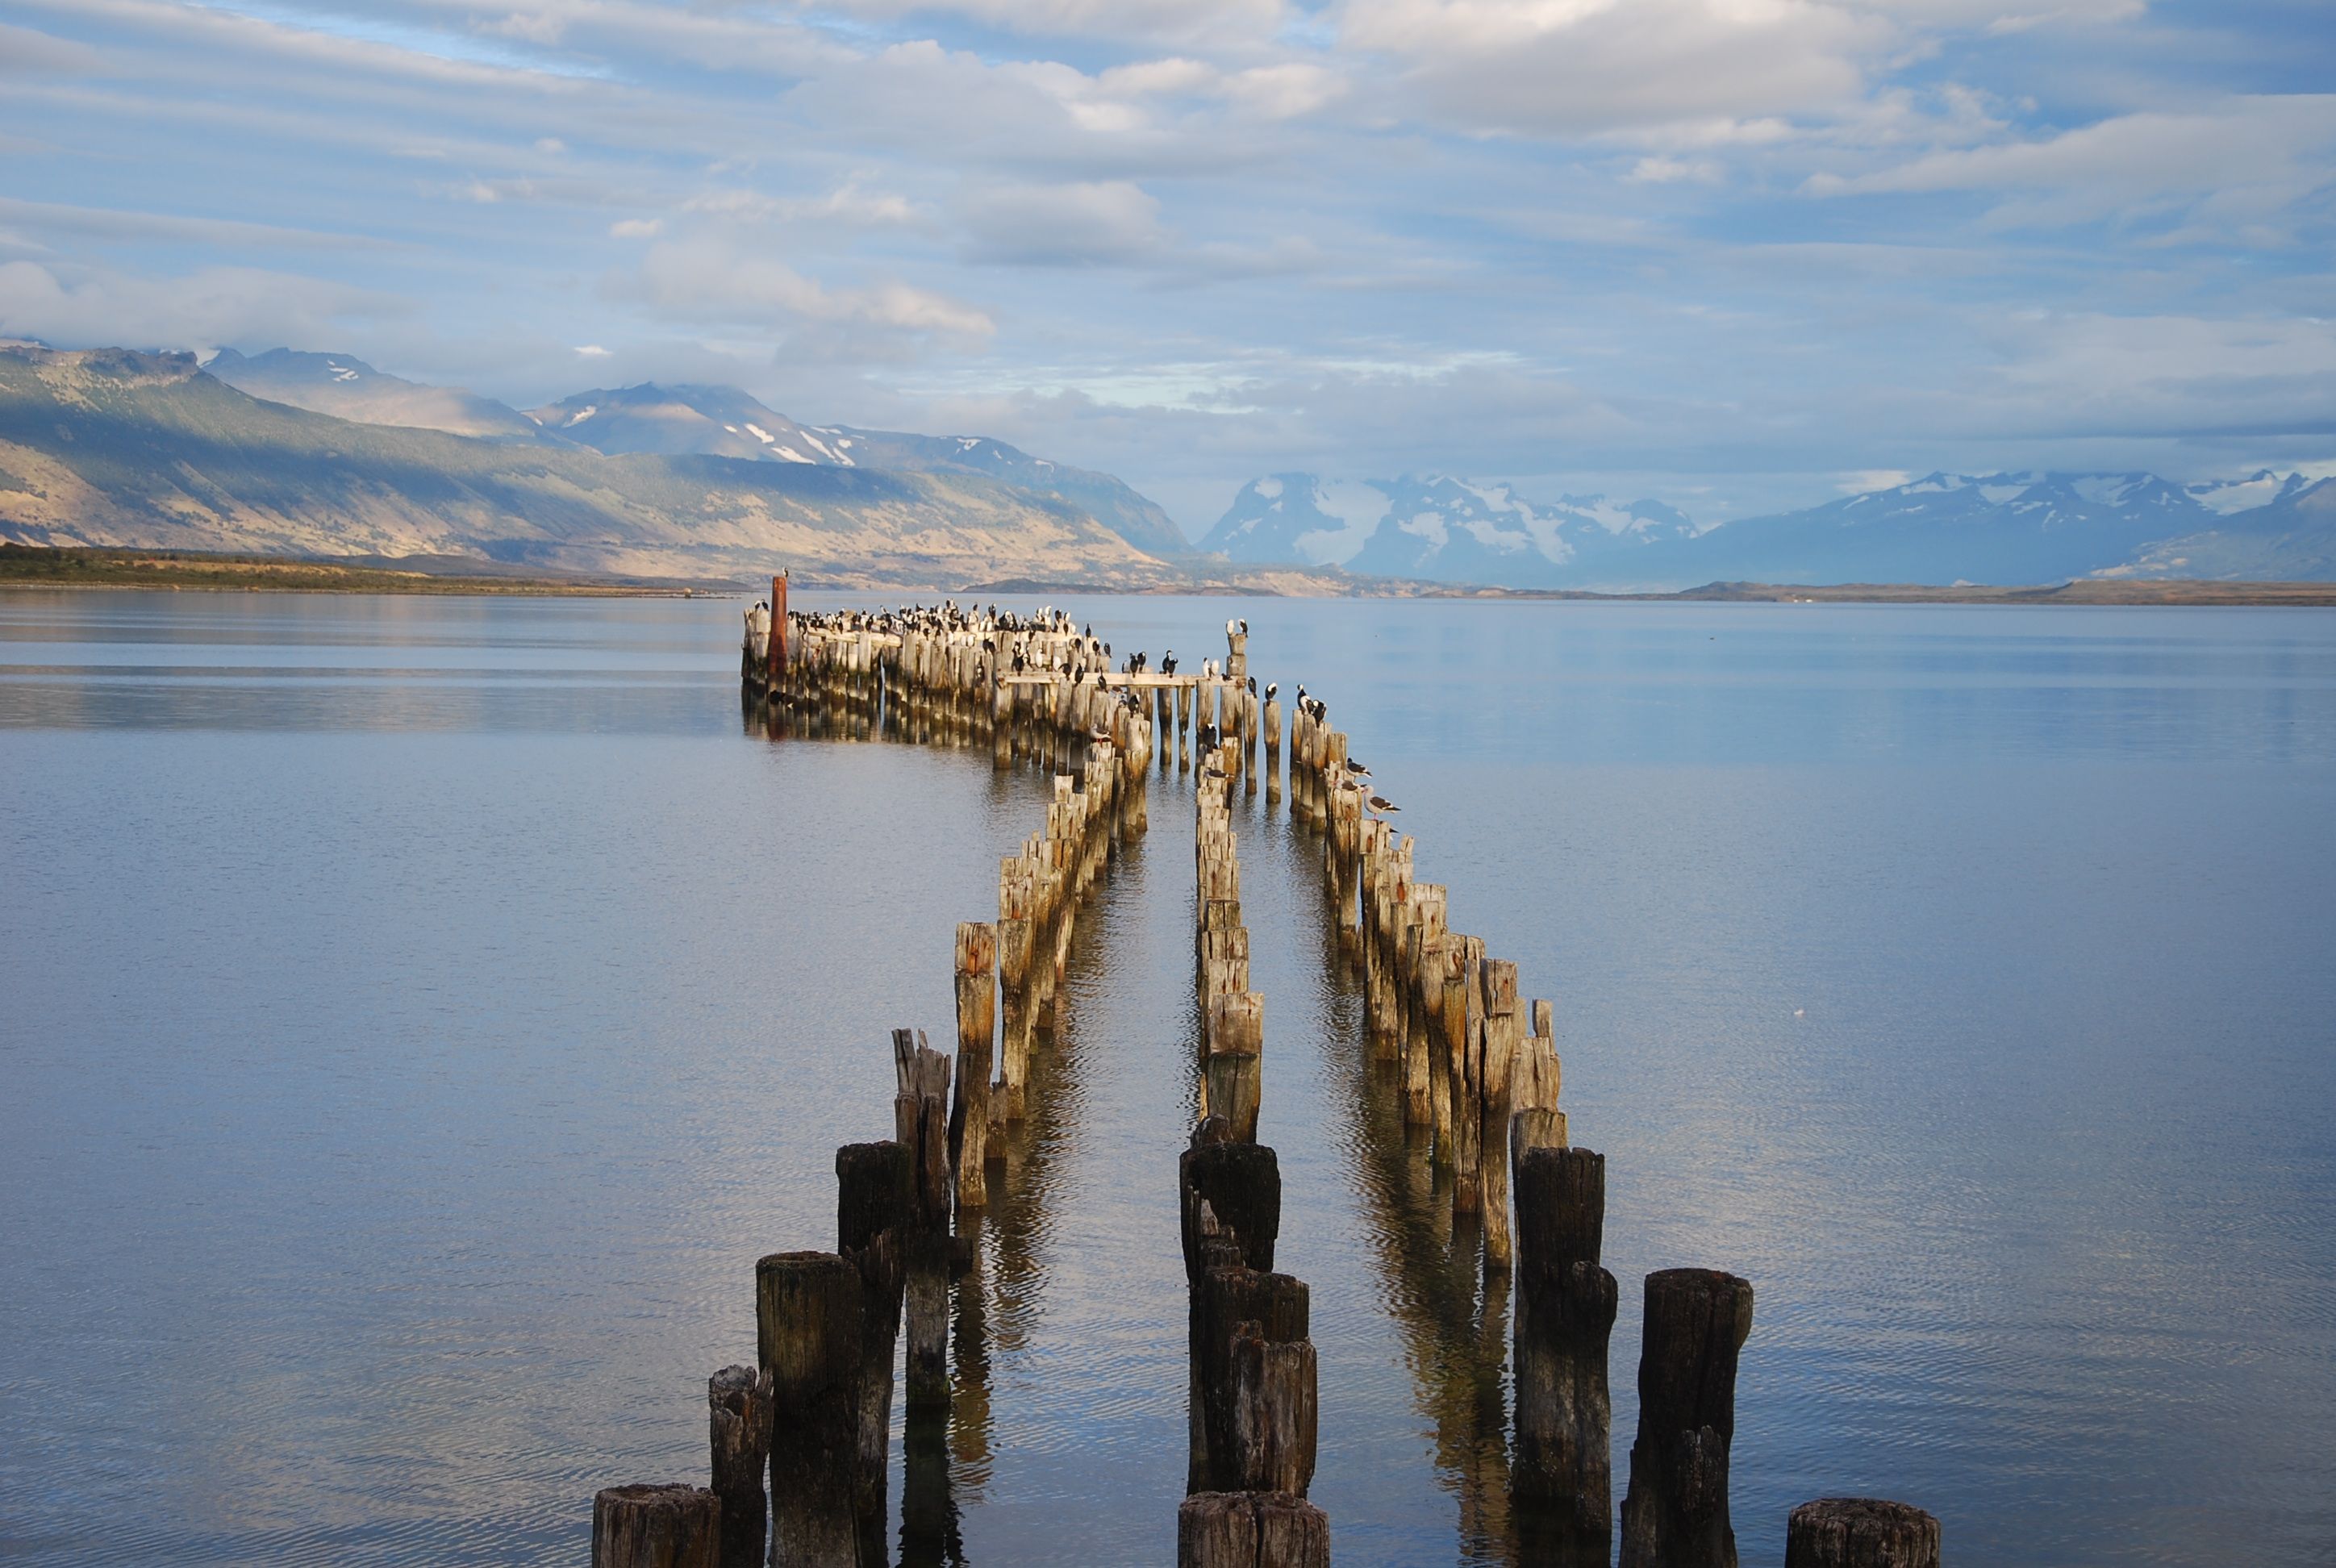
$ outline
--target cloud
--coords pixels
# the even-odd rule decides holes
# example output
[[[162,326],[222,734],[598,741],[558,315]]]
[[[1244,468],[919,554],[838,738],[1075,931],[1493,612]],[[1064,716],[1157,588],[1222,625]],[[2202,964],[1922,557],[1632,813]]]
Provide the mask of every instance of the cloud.
[[[0,76],[86,74],[98,67],[103,56],[88,45],[34,30],[0,23]]]
[[[319,279],[253,268],[207,268],[180,277],[154,277],[101,268],[20,260],[0,264],[0,332],[32,336],[67,346],[104,346],[195,349],[252,342],[316,344],[332,340],[346,321],[408,315],[412,305],[402,298]]]
[[[909,333],[979,339],[995,334],[996,325],[985,311],[899,281],[883,281],[853,289],[832,290],[765,253],[713,236],[657,241],[632,274],[613,279],[608,291],[618,297],[638,299],[667,318],[742,325],[780,331],[799,321],[858,324]]]
[[[1805,187],[1814,196],[1844,196],[1960,191],[2049,193],[2049,199],[2009,203],[1996,210],[2000,224],[2045,227],[2080,222],[2157,203],[2205,200],[2213,213],[2227,219],[2265,219],[2330,182],[2327,157],[2336,147],[2336,94],[2242,98],[2199,112],[2134,112],[2053,134],[1932,154],[1862,174],[1813,174]]]
[[[1280,29],[1288,11],[1281,0],[831,0],[827,8],[855,15],[895,19],[916,14],[957,15],[993,27],[1027,34],[1096,37],[1123,40],[1263,40]]]
[[[974,195],[962,204],[959,216],[968,238],[968,255],[993,265],[1077,266],[1136,262],[1153,257],[1165,243],[1159,224],[1160,203],[1131,181],[995,188]]]
[[[141,244],[174,242],[224,248],[346,250],[384,248],[385,242],[367,236],[335,233],[217,219],[92,208],[0,198],[0,220],[55,237]]]
[[[1387,60],[1424,113],[1468,130],[1539,136],[1580,136],[1687,122],[1841,112],[1859,100],[1872,72],[1903,37],[1898,26],[1874,12],[1804,0],[1349,0],[1339,17],[1340,42]]]

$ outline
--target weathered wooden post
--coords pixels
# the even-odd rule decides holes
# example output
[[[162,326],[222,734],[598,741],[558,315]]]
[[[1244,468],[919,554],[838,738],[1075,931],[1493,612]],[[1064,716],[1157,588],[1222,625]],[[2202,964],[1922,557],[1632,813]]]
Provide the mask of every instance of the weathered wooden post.
[[[950,1115],[949,1138],[956,1179],[956,1204],[961,1210],[981,1209],[988,1202],[986,1166],[989,1122],[998,950],[997,928],[981,922],[962,922],[957,927],[955,952],[956,1013],[958,1037],[955,1100]]]
[[[1479,969],[1484,1013],[1482,1029],[1480,1067],[1479,1178],[1484,1226],[1484,1264],[1488,1271],[1508,1267],[1513,1252],[1509,1211],[1509,1164],[1506,1145],[1511,1129],[1511,1070],[1523,1037],[1523,1020],[1519,1015],[1516,965],[1504,960],[1487,959]]]
[[[836,1253],[794,1252],[765,1256],[756,1264],[759,1360],[772,1378],[771,1503],[771,1568],[854,1568],[859,1557],[854,1508],[859,1456],[861,1282],[858,1269]]]
[[[1197,1289],[1209,1265],[1208,1242],[1230,1240],[1241,1263],[1259,1272],[1271,1272],[1279,1229],[1281,1189],[1277,1153],[1270,1146],[1225,1139],[1196,1142],[1179,1157],[1180,1220],[1189,1288]]]
[[[772,1431],[773,1388],[769,1371],[758,1367],[733,1366],[722,1368],[708,1380],[712,1490],[720,1498],[719,1568],[763,1568],[767,1519],[764,1477]]]
[[[909,1151],[913,1191],[912,1219],[907,1240],[905,1296],[907,1401],[911,1407],[939,1407],[949,1401],[946,1353],[950,1219],[955,1189],[949,1144],[950,1058],[926,1046],[921,1033],[894,1030],[896,1139]]]
[[[720,1503],[714,1492],[677,1484],[622,1485],[601,1490],[595,1495],[591,1560],[593,1568],[715,1568],[720,1561]]]
[[[1543,1513],[1569,1556],[1605,1563],[1612,1537],[1609,1343],[1617,1309],[1617,1282],[1600,1264],[1604,1200],[1602,1156],[1583,1149],[1530,1149],[1517,1163],[1518,1290],[1514,1333],[1516,1444],[1512,1472],[1513,1489],[1521,1507]]]
[[[880,1556],[886,1514],[887,1468],[894,1357],[902,1310],[909,1239],[914,1224],[915,1190],[909,1151],[896,1141],[842,1145],[837,1152],[839,1253],[855,1267],[862,1286],[860,1323],[859,1416],[854,1498],[863,1555],[872,1542]]]
[[[1263,996],[1258,992],[1212,997],[1209,1003],[1207,1050],[1204,1082],[1205,1114],[1226,1120],[1234,1142],[1255,1143],[1260,1106]]]
[[[1317,1360],[1308,1334],[1309,1294],[1303,1282],[1285,1274],[1266,1273],[1234,1265],[1209,1268],[1194,1297],[1193,1353],[1201,1419],[1188,1492],[1276,1490],[1305,1495],[1315,1464],[1317,1424]]]
[[[1941,1523],[1930,1514],[1904,1504],[1876,1499],[1825,1497],[1795,1507],[1788,1520],[1786,1568],[1940,1568],[1942,1547]]]
[[[1282,793],[1280,772],[1282,739],[1282,715],[1280,701],[1278,697],[1264,702],[1261,712],[1267,795],[1270,802],[1280,799]]]
[[[1630,1455],[1630,1487],[1622,1505],[1620,1568],[1736,1568],[1737,1558],[1728,1512],[1728,1481],[1737,1356],[1752,1325],[1754,1291],[1747,1281],[1715,1270],[1671,1269],[1647,1275],[1641,1361],[1639,1371],[1640,1422]]]
[[[1329,1568],[1329,1529],[1326,1514],[1302,1498],[1286,1494],[1247,1492],[1212,1492],[1190,1495],[1179,1505],[1177,1568]]]

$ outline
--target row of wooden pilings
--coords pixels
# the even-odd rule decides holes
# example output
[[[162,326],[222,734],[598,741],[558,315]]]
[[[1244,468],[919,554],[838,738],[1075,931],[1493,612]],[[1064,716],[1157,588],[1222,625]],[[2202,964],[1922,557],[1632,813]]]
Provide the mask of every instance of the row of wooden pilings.
[[[849,715],[894,704],[942,726],[992,731],[999,756],[1088,741],[1080,777],[1057,776],[1046,829],[1001,866],[999,921],[959,929],[957,1095],[944,1119],[951,1064],[907,1031],[896,1031],[896,1137],[839,1150],[839,1251],[765,1257],[756,1270],[762,1364],[719,1372],[710,1385],[715,1487],[613,1487],[595,1500],[595,1564],[741,1568],[761,1558],[764,1473],[770,1476],[769,1563],[825,1565],[883,1562],[884,1460],[896,1330],[907,1308],[909,1404],[947,1397],[941,1315],[949,1266],[949,1214],[986,1202],[986,1132],[1023,1114],[1031,1032],[1047,1027],[1076,911],[1118,828],[1138,830],[1152,734],[1206,736],[1196,790],[1196,967],[1202,1025],[1201,1119],[1179,1164],[1180,1213],[1190,1300],[1189,1493],[1178,1514],[1178,1562],[1189,1568],[1317,1568],[1329,1563],[1329,1520],[1305,1498],[1316,1460],[1318,1395],[1306,1285],[1272,1269],[1281,1191],[1275,1151],[1259,1142],[1263,999],[1252,991],[1228,793],[1235,777],[1256,788],[1261,739],[1269,798],[1279,794],[1280,706],[1248,689],[1244,634],[1231,631],[1223,678],[1156,686],[1151,715],[1076,670],[1091,641],[1057,628],[986,646],[977,631],[837,629],[789,617],[786,655],[774,659],[770,695],[799,707]],[[1445,889],[1413,881],[1414,846],[1375,813],[1343,735],[1299,703],[1290,733],[1291,813],[1319,832],[1342,943],[1363,977],[1368,1057],[1449,1181],[1452,1206],[1481,1223],[1486,1278],[1515,1276],[1515,1428],[1511,1478],[1524,1562],[1605,1566],[1613,1544],[1607,1349],[1619,1299],[1602,1265],[1604,1161],[1569,1144],[1549,1002],[1520,1008],[1516,969],[1449,928]],[[1751,1328],[1751,1285],[1719,1271],[1674,1268],[1646,1278],[1638,1427],[1621,1515],[1621,1568],[1734,1568],[1728,1493],[1737,1355]],[[1786,1568],[1936,1568],[1938,1522],[1903,1504],[1824,1498],[1794,1510],[1787,1524]],[[1001,679],[1008,661],[1051,672],[1044,678]],[[992,1084],[993,998],[1004,1002]]]
[[[722,1368],[708,1382],[712,1482],[605,1488],[594,1499],[594,1568],[863,1568],[886,1563],[887,1460],[896,1355],[904,1362],[910,1419],[949,1403],[948,1299],[951,1276],[969,1263],[968,1239],[951,1225],[987,1208],[998,1132],[1026,1119],[1035,1039],[1050,1034],[1078,914],[1120,834],[1143,832],[1148,723],[1123,704],[1114,716],[1067,677],[1056,701],[988,702],[988,653],[969,636],[830,632],[806,618],[788,626],[788,653],[764,690],[765,696],[812,711],[899,706],[895,716],[1020,731],[1022,743],[1085,737],[1076,773],[1055,774],[1044,824],[1000,864],[998,920],[959,924],[955,940],[957,1054],[931,1050],[920,1031],[894,1030],[894,1136],[838,1148],[838,1248],[767,1255],[755,1264],[758,1363]]]
[[[1305,1282],[1272,1270],[1280,1217],[1280,1183],[1276,1151],[1257,1140],[1261,1105],[1264,998],[1251,989],[1250,941],[1241,910],[1239,863],[1228,801],[1231,782],[1243,769],[1241,741],[1227,736],[1201,756],[1196,784],[1195,969],[1202,1026],[1200,1120],[1179,1164],[1179,1212],[1189,1298],[1188,1494],[1178,1513],[1178,1568],[1328,1568],[1329,1521],[1306,1496],[1315,1470],[1318,1441],[1318,1359],[1309,1334],[1309,1296]]]

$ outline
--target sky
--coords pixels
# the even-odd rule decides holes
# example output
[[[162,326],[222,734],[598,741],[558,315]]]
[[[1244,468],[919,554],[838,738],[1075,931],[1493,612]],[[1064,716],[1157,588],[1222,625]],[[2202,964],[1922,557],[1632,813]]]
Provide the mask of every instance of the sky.
[[[330,350],[530,407],[583,389],[652,380],[734,383],[797,420],[991,436],[1127,478],[1197,537],[1251,476],[1298,469],[1352,480],[1437,472],[1510,481],[1529,495],[1655,496],[1705,523],[1815,502],[1929,470],[2149,469],[2180,480],[2336,463],[2336,6],[2331,0],[0,0],[0,331],[68,346]]]

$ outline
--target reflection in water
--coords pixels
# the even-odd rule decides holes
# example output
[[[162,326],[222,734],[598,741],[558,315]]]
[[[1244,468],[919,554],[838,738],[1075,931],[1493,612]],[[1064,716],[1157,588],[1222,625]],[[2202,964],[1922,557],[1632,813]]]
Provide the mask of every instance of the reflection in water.
[[[112,1559],[373,1568],[581,1562],[581,1500],[604,1483],[704,1474],[706,1374],[753,1353],[741,1257],[833,1242],[832,1149],[891,1127],[889,1026],[948,1024],[950,939],[1033,823],[1045,766],[839,721],[769,745],[769,716],[734,710],[737,607],[667,601],[486,604],[98,594],[0,597],[0,1054],[16,1113],[0,1131],[0,1553],[46,1568]],[[1955,1560],[2074,1568],[2319,1564],[2336,1529],[2324,1459],[2336,1439],[2336,1257],[2329,1238],[2336,994],[2336,619],[2323,612],[1208,602],[1131,599],[1073,606],[1134,647],[1200,646],[1234,609],[1252,618],[1251,666],[1329,696],[1473,930],[1556,997],[1578,1135],[1610,1155],[1609,1263],[1630,1301],[1650,1269],[1726,1263],[1762,1290],[1741,1373],[1733,1480],[1746,1568],[1776,1568],[1786,1509],[1826,1491],[1905,1496],[1942,1515]],[[957,1386],[937,1467],[927,1425],[902,1449],[903,1557],[986,1565],[1162,1562],[1183,1474],[1184,1307],[1174,1242],[1173,1154],[1191,1127],[1190,868],[1176,836],[1125,847],[1074,952],[1048,1072],[1079,1109],[1008,1167],[952,1312]],[[1516,1302],[1481,1300],[1472,1238],[1363,1065],[1361,998],[1337,965],[1316,838],[1267,810],[1237,811],[1256,986],[1268,998],[1263,1128],[1286,1179],[1281,1265],[1309,1282],[1322,1373],[1320,1503],[1344,1566],[1546,1559],[1501,1501],[1501,1350]],[[1634,1426],[1635,1311],[1614,1329],[1614,1427]],[[1162,746],[1161,823],[1187,792]]]

